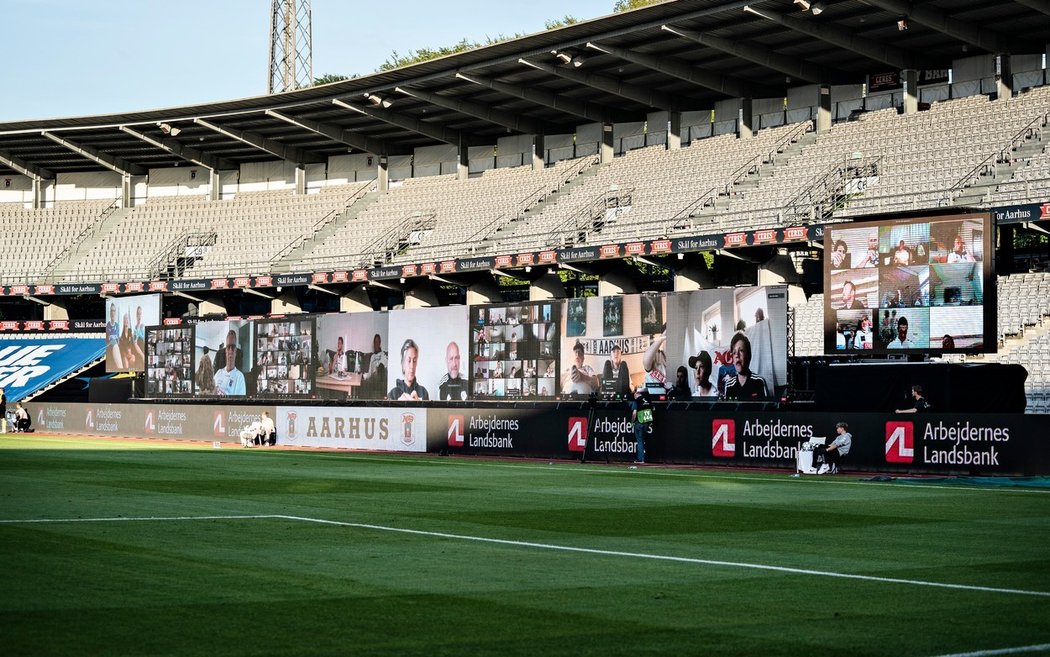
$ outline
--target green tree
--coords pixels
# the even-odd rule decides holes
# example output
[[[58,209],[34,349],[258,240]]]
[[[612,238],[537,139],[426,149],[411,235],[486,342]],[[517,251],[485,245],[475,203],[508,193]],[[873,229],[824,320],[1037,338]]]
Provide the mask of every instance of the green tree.
[[[614,7],[614,12],[618,13],[635,9],[663,2],[667,0],[617,0]]]
[[[313,83],[315,86],[348,80],[350,77],[344,75],[334,74],[326,74],[314,79]]]
[[[403,55],[394,49],[390,57],[379,66],[378,71],[387,71],[446,56],[482,47],[480,43],[464,39],[454,45],[435,48],[421,48],[417,50],[411,50]]]
[[[578,23],[579,19],[571,15],[567,14],[561,19],[550,20],[546,21],[545,26],[546,30],[552,30]]]
[[[520,33],[509,35],[500,34],[494,37],[486,37],[484,42],[471,41],[465,38],[453,45],[434,48],[421,48],[417,50],[410,50],[406,54],[402,54],[395,50],[378,68],[376,72],[383,72],[478,48],[495,44],[522,37],[527,35]],[[568,14],[561,18],[548,21],[544,24],[547,30],[555,29],[576,23],[580,20]]]

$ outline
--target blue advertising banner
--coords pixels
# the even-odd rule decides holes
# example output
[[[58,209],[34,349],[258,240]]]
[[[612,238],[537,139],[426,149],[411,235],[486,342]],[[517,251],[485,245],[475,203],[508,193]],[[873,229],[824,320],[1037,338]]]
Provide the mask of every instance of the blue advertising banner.
[[[105,350],[105,340],[101,338],[64,338],[56,338],[19,340],[15,339],[0,339],[0,388],[4,389],[8,402],[13,403],[54,382],[76,371],[89,362],[102,358]]]

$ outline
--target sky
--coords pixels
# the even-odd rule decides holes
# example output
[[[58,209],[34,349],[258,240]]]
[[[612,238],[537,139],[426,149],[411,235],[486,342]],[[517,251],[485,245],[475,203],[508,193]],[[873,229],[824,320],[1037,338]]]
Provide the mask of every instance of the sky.
[[[265,95],[268,83],[269,17],[271,0],[2,0],[5,62],[0,98],[0,122],[132,112]],[[483,43],[486,37],[543,31],[546,22],[569,14],[583,21],[612,13],[615,0],[535,0],[512,2],[505,0],[389,0],[381,3],[356,0],[312,0],[314,74],[370,74],[396,51],[402,54],[421,48],[451,45],[465,38]]]

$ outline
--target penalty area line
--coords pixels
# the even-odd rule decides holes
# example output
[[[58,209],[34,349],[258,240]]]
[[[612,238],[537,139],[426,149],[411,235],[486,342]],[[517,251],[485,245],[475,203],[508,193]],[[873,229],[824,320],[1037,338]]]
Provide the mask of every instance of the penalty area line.
[[[936,656],[939,657],[992,657],[1000,655],[1008,655],[1035,652],[1050,651],[1050,643],[1007,648],[982,650],[962,653],[955,653]]]
[[[1041,597],[1050,597],[1050,592],[996,587],[874,576],[771,565],[766,564],[705,559],[571,546],[420,530],[361,523],[329,520],[297,516],[276,516],[305,522],[431,537],[557,551],[674,562],[777,572],[783,573],[917,586]]]
[[[288,519],[284,516],[272,515],[210,515],[208,516],[159,516],[137,517],[120,516],[108,517],[78,518],[34,519],[0,519],[0,524],[51,524],[66,523],[121,522],[170,521],[215,520],[246,520],[269,519]]]

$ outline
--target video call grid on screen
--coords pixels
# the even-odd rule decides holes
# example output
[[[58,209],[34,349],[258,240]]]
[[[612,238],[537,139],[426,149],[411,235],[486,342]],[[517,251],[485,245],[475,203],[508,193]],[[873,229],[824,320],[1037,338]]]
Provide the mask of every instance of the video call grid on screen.
[[[559,349],[557,333],[561,303],[556,301],[545,301],[471,307],[470,365],[469,366],[472,399],[511,398],[554,399],[557,394],[557,377],[559,369]]]
[[[939,353],[995,351],[995,320],[994,277],[991,219],[986,213],[859,223],[830,227],[825,233],[825,353],[856,351],[885,354],[906,352]]]
[[[313,396],[315,386],[316,334],[314,317],[306,317],[260,320],[254,321],[255,333],[255,365],[253,372],[255,383],[254,396],[278,398]]]
[[[188,397],[194,394],[194,369],[193,356],[194,330],[191,325],[171,328],[148,327],[146,335],[146,397]]]

